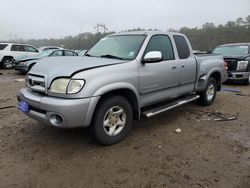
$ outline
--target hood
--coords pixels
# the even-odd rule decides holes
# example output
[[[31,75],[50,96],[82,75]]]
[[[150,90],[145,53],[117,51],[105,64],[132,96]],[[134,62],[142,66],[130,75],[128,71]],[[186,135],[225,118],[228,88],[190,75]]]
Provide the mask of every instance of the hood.
[[[227,60],[228,58],[228,60],[232,59],[237,60],[243,60],[248,57],[250,56],[248,55],[246,56],[224,56],[224,59]]]
[[[27,56],[29,57],[24,57],[16,59],[16,60],[18,63],[21,62],[26,62],[27,61],[40,59],[40,58],[33,56]]]
[[[37,64],[33,66],[29,73],[30,74],[46,75],[47,76],[49,80],[58,77],[71,77],[75,74],[82,71],[91,69],[104,66],[110,66],[116,64],[124,63],[128,61],[120,60],[103,58],[89,57],[86,56],[82,57],[77,56],[79,57],[73,56],[75,57],[54,57],[44,58],[40,60]]]
[[[17,61],[17,62],[30,60],[37,59],[39,58],[35,56],[37,56],[37,54],[29,56],[28,55],[20,56],[19,56],[14,59]]]

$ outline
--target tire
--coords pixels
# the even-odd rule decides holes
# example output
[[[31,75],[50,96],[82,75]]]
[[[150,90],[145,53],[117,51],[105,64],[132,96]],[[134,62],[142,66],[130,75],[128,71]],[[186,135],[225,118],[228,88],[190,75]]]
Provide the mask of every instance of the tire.
[[[13,68],[14,62],[12,58],[6,57],[8,58],[4,58],[2,61],[2,67],[5,69],[9,69]]]
[[[245,80],[244,81],[244,85],[249,85],[250,83],[250,76],[249,74],[249,78]]]
[[[199,100],[198,98],[198,103],[204,106],[208,106],[212,104],[214,101],[216,97],[217,91],[217,84],[216,80],[212,77],[210,78],[209,78],[205,91],[198,93],[200,96]]]
[[[124,139],[130,131],[132,122],[132,109],[131,105],[124,97],[118,96],[112,96],[102,101],[101,102],[98,106],[95,113],[92,124],[90,128],[92,133],[92,135],[100,144],[105,145],[112,145],[117,143]]]

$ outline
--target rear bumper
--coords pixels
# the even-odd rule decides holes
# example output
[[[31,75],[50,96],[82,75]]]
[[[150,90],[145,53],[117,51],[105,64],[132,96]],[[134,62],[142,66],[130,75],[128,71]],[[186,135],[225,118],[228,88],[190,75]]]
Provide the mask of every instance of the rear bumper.
[[[249,79],[250,73],[250,72],[229,72],[228,75],[228,80],[245,80]]]
[[[28,116],[36,120],[45,124],[57,127],[66,128],[82,127],[86,127],[90,125],[93,113],[96,105],[100,97],[95,97],[79,99],[71,99],[59,98],[41,95],[30,90],[26,88],[21,89],[17,96],[18,101],[23,101],[29,104],[30,108],[29,112],[24,113]],[[62,121],[59,123],[55,120],[55,116],[59,116]]]

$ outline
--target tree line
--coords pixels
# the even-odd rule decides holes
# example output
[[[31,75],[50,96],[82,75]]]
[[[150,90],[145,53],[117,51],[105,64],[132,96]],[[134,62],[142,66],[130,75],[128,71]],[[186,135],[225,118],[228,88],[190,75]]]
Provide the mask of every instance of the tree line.
[[[244,19],[240,17],[235,21],[230,21],[228,22],[224,25],[220,25],[216,26],[212,23],[206,23],[200,28],[197,27],[193,28],[183,27],[178,31],[186,35],[189,39],[192,45],[193,49],[206,51],[212,49],[218,45],[229,43],[231,43],[250,42],[250,15]]]
[[[193,49],[198,50],[206,51],[212,49],[216,46],[221,44],[239,42],[250,42],[250,15],[245,18],[241,18],[241,17],[234,21],[230,21],[223,25],[221,24],[217,26],[213,23],[206,23],[199,28],[199,27],[192,28],[184,27],[179,30],[169,29],[169,31],[174,31],[179,32],[184,34],[188,37],[191,42]],[[64,38],[58,39],[37,39],[23,40],[19,40],[19,42],[29,43],[37,47],[51,45],[60,46],[71,49],[78,50],[82,49],[83,50],[87,50],[91,48],[94,44],[107,35],[114,33],[115,32],[110,32],[106,33],[82,33],[76,36],[68,36]],[[146,30],[141,28],[135,28],[137,29],[126,30],[129,31],[135,31]]]

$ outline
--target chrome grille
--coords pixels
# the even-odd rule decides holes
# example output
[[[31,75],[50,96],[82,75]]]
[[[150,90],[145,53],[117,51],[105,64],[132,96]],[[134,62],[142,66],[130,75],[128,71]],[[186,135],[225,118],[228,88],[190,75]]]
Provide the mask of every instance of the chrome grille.
[[[27,85],[31,90],[41,93],[46,93],[45,79],[44,76],[38,75],[28,74],[27,77]]]
[[[228,70],[230,71],[238,69],[237,68],[237,60],[224,60],[227,62]]]

